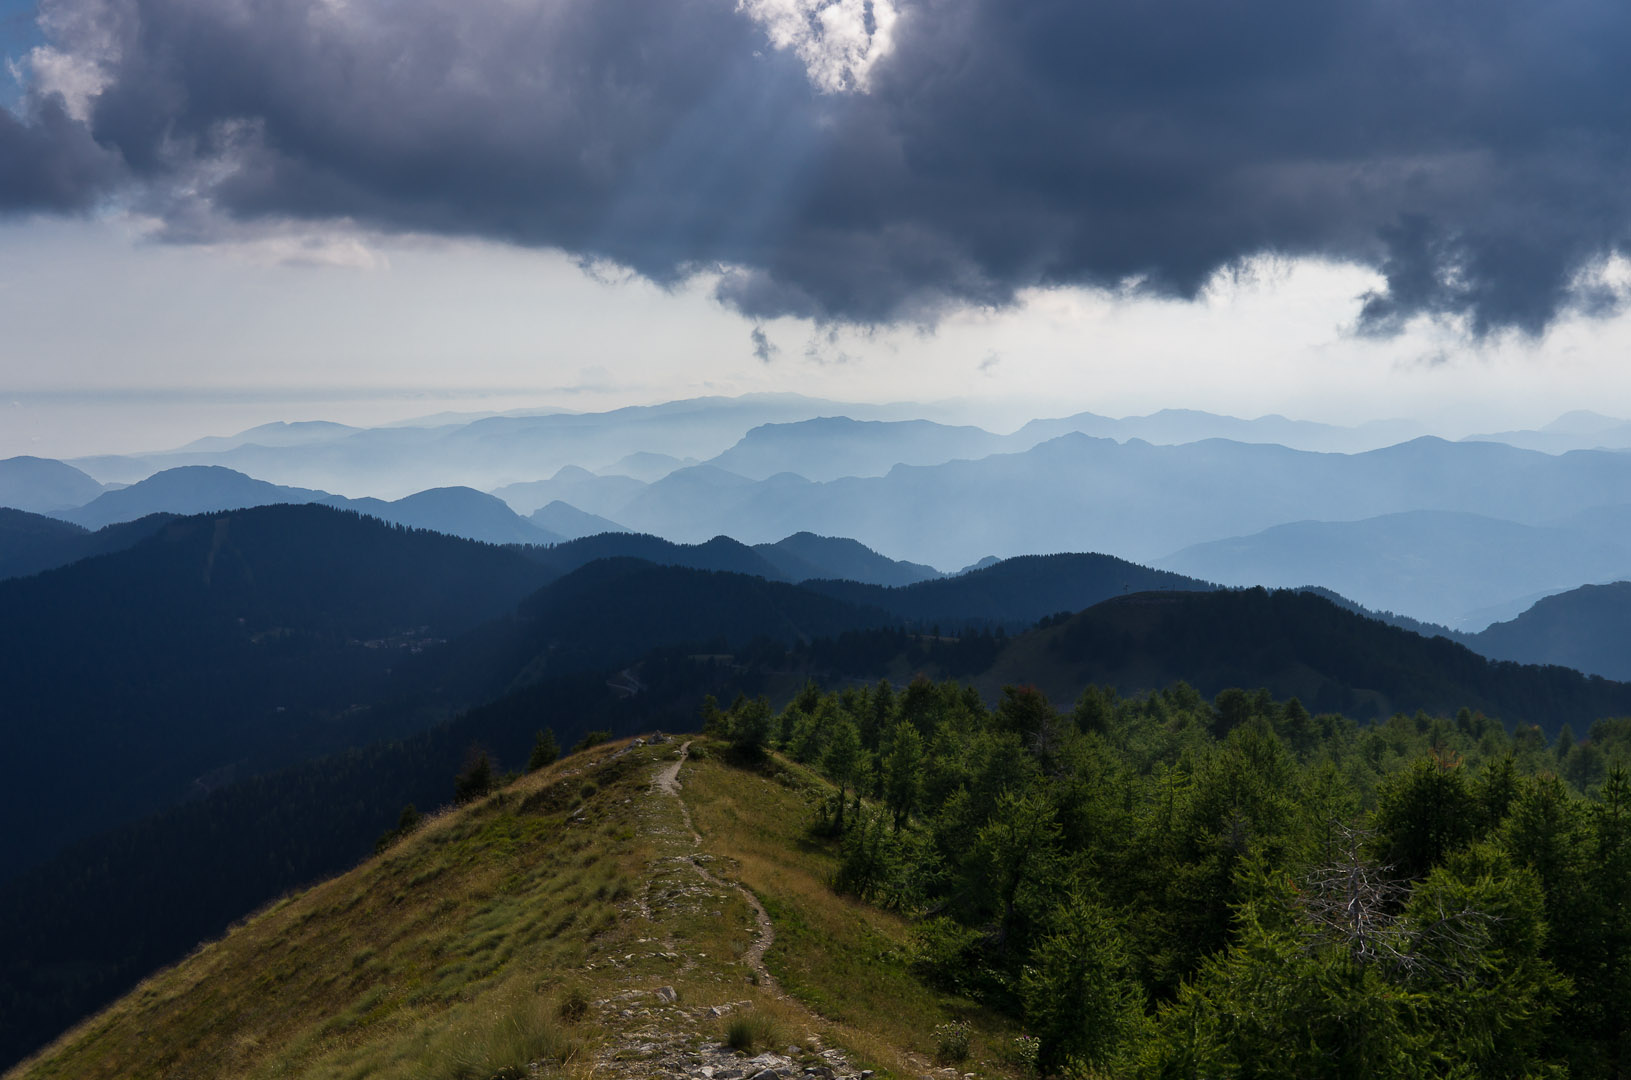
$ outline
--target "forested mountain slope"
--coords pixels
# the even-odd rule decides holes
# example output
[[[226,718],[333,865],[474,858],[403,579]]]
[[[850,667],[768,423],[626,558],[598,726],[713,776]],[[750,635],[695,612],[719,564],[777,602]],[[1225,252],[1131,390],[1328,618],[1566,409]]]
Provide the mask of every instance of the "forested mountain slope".
[[[890,588],[847,581],[811,581],[805,587],[854,603],[882,608],[904,619],[926,625],[941,621],[947,630],[969,623],[1024,627],[1047,615],[1081,610],[1115,596],[1154,590],[1190,590],[1210,588],[1206,582],[1167,571],[1155,570],[1110,556],[1097,554],[1058,554],[1016,557],[953,577]]]
[[[459,634],[503,612],[548,577],[542,568],[512,551],[398,527],[317,506],[276,506],[174,521],[131,548],[26,578],[0,582],[0,728],[11,751],[0,757],[0,821],[33,823],[0,835],[0,873],[9,873],[71,839],[253,770],[390,734],[349,730],[344,718],[353,705],[388,694],[393,670],[430,642]]]
[[[1057,700],[1068,700],[1089,682],[1116,686],[1128,692],[1157,689],[1182,678],[1209,695],[1230,686],[1265,687],[1279,696],[1298,696],[1314,711],[1341,712],[1360,720],[1382,719],[1395,712],[1449,713],[1463,707],[1481,710],[1509,725],[1536,725],[1551,734],[1567,723],[1580,730],[1602,717],[1631,715],[1631,685],[1589,677],[1571,669],[1492,661],[1445,637],[1429,638],[1348,611],[1308,592],[1254,590],[1145,594],[1114,599],[1014,643],[979,680],[989,691],[1005,682],[1034,682]]]
[[[1467,639],[1468,645],[1487,656],[1524,662],[1561,664],[1610,679],[1631,680],[1631,582],[1621,581],[1610,584],[1586,586],[1542,599],[1514,620],[1494,624]]]

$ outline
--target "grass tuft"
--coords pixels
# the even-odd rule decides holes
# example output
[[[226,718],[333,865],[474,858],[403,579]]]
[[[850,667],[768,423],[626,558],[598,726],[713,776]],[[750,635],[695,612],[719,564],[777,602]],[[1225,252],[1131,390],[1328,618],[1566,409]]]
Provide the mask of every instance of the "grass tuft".
[[[774,1021],[768,1016],[755,1010],[733,1016],[726,1025],[724,1042],[732,1049],[744,1053],[751,1053],[756,1049],[766,1049],[775,1046],[778,1032]]]
[[[568,1023],[577,1023],[587,1016],[589,1009],[589,1001],[582,987],[574,984],[563,991],[557,1007],[558,1017]]]

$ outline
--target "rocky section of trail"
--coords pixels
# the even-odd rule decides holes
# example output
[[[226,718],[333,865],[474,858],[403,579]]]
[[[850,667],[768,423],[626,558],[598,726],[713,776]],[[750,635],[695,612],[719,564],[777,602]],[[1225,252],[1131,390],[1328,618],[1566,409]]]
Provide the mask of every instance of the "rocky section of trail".
[[[817,1017],[789,1032],[786,1021],[765,1026],[795,1040],[779,1050],[760,1046],[748,1051],[733,1049],[725,1039],[730,1021],[754,1011],[754,1001],[726,999],[744,976],[760,991],[787,1000],[762,961],[775,936],[767,914],[753,892],[709,868],[716,860],[700,850],[701,841],[681,794],[680,772],[688,756],[689,741],[654,772],[650,789],[652,802],[642,828],[656,841],[657,852],[649,866],[644,889],[631,900],[631,911],[651,928],[652,937],[636,938],[627,954],[597,957],[585,970],[604,972],[606,968],[649,969],[655,963],[689,986],[692,998],[707,993],[708,1001],[684,1000],[674,985],[653,985],[651,975],[629,979],[646,983],[589,1003],[590,1019],[608,1036],[595,1053],[590,1073],[599,1080],[870,1080],[872,1071],[858,1069],[842,1051],[822,1045]],[[754,940],[729,957],[685,952],[664,932],[674,919],[722,916],[734,896],[741,897],[753,914]]]
[[[652,989],[626,991],[595,1005],[605,1027],[620,1032],[596,1056],[594,1076],[656,1080],[871,1080],[871,1070],[857,1070],[842,1051],[823,1047],[819,1038],[812,1034],[782,1050],[735,1051],[716,1035],[708,1036],[702,1032],[716,1032],[731,1015],[753,1010],[752,1001],[729,1002],[710,1006],[682,1005],[672,987]]]

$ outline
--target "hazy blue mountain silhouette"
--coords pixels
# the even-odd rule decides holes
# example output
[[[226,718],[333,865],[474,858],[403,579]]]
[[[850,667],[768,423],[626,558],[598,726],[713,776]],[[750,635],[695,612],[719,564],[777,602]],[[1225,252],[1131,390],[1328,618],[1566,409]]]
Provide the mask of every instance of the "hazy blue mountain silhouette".
[[[566,466],[558,470],[549,479],[509,484],[494,490],[493,494],[507,502],[518,514],[529,515],[552,502],[564,502],[584,512],[617,520],[616,515],[647,488],[647,484],[628,476],[616,475],[600,475],[578,466]]]
[[[35,513],[59,511],[79,506],[94,499],[104,491],[103,485],[79,469],[56,460],[29,456],[18,456],[0,460],[0,506]]]
[[[839,579],[881,586],[902,586],[945,576],[931,566],[889,559],[856,541],[845,538],[821,536],[808,532],[801,532],[787,537],[773,544],[757,544],[753,548],[778,568],[786,579],[795,582],[810,579]]]
[[[235,435],[223,437],[215,436],[200,438],[181,447],[178,452],[210,452],[230,450],[245,446],[278,447],[297,446],[332,441],[360,433],[366,429],[349,425],[326,421],[300,421],[294,422],[276,421],[247,429]]]
[[[389,522],[489,543],[545,544],[558,542],[566,537],[519,516],[501,498],[466,487],[432,488],[394,501],[332,497],[322,500],[327,504],[368,514]]]
[[[884,477],[814,482],[786,474],[750,483],[704,468],[680,470],[651,485],[616,514],[616,521],[683,542],[724,533],[754,544],[805,531],[848,536],[886,555],[939,566],[963,566],[986,555],[1058,550],[1095,550],[1135,560],[1155,560],[1194,544],[1301,520],[1354,520],[1420,509],[1468,513],[1536,525],[1588,509],[1631,489],[1631,454],[1585,451],[1556,456],[1489,443],[1454,443],[1430,437],[1362,454],[1324,454],[1217,439],[1171,447],[1071,434],[1019,453],[925,467],[897,466]]]
[[[1631,449],[1631,421],[1607,416],[1586,410],[1577,410],[1565,414],[1540,428],[1471,435],[1468,440],[1495,441],[1550,453],[1560,453],[1580,449]]]
[[[1397,612],[1458,629],[1480,630],[1468,620],[1475,612],[1525,596],[1631,575],[1631,534],[1616,527],[1611,517],[1574,519],[1555,525],[1528,525],[1468,513],[1420,509],[1356,521],[1288,523],[1249,536],[1199,543],[1155,562],[1158,566],[1230,585],[1295,586],[1318,582],[1371,609]]]
[[[629,532],[625,527],[612,520],[583,511],[561,500],[555,500],[528,515],[527,520],[536,526],[556,535],[562,540],[571,540],[607,532]]]
[[[372,428],[303,444],[269,446],[250,443],[218,451],[187,450],[132,458],[101,457],[84,461],[99,476],[135,480],[156,470],[195,464],[222,465],[279,483],[372,493],[390,499],[429,486],[472,486],[487,490],[550,476],[569,464],[599,470],[640,452],[703,460],[725,451],[752,428],[770,422],[801,420],[842,411],[865,417],[898,416],[899,407],[849,405],[791,394],[754,394],[735,398],[707,397],[591,413],[556,413],[492,416],[419,426]],[[517,510],[527,513],[558,497],[592,513],[607,513],[603,508],[557,493]]]
[[[562,538],[519,517],[500,498],[468,488],[435,488],[391,501],[370,498],[350,499],[320,491],[272,484],[220,466],[184,466],[159,473],[128,487],[105,493],[84,506],[52,516],[93,529],[155,513],[186,515],[282,504],[315,503],[362,512],[388,522],[491,543],[551,544]]]
[[[161,472],[127,487],[103,493],[82,506],[52,515],[67,521],[92,529],[161,512],[186,515],[277,504],[316,502],[329,497],[327,492],[272,484],[220,466],[186,466]]]
[[[816,481],[849,477],[883,476],[897,464],[933,465],[956,459],[978,458],[1013,448],[1011,440],[974,426],[949,426],[925,420],[895,421],[861,421],[838,415],[791,423],[762,425],[749,431],[737,444],[705,463],[748,478],[761,480],[785,471]]]
[[[1307,451],[1353,453],[1384,447],[1421,436],[1425,431],[1418,422],[1407,420],[1379,420],[1352,427],[1294,420],[1274,414],[1248,419],[1184,409],[1165,409],[1144,416],[1112,418],[1086,412],[1063,418],[1033,420],[1013,434],[1014,440],[1032,445],[1072,432],[1121,441],[1136,439],[1159,445],[1175,445],[1214,439],[1278,445]]]
[[[600,470],[601,475],[630,477],[646,483],[652,482],[677,469],[700,463],[694,458],[680,458],[672,455],[643,451],[639,451],[627,455]]]

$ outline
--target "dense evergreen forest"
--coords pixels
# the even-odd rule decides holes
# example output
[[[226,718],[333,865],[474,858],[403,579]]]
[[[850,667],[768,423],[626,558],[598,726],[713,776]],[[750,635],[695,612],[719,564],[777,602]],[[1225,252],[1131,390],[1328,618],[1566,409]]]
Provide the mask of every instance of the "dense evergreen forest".
[[[1397,715],[1376,726],[1233,688],[1208,700],[1185,684],[1130,699],[1090,686],[1063,715],[1032,688],[1006,688],[994,709],[968,686],[917,680],[901,692],[887,684],[825,693],[811,685],[778,714],[764,698],[703,706],[708,726],[750,759],[770,747],[823,771],[838,788],[811,830],[842,853],[834,888],[914,919],[913,966],[921,976],[1015,1016],[1027,1033],[1021,1048],[1043,1075],[1182,1077],[1622,1077],[1631,1062],[1631,718],[1599,722],[1581,742],[1567,729],[1552,744],[1533,726],[1511,732],[1480,713]]]

